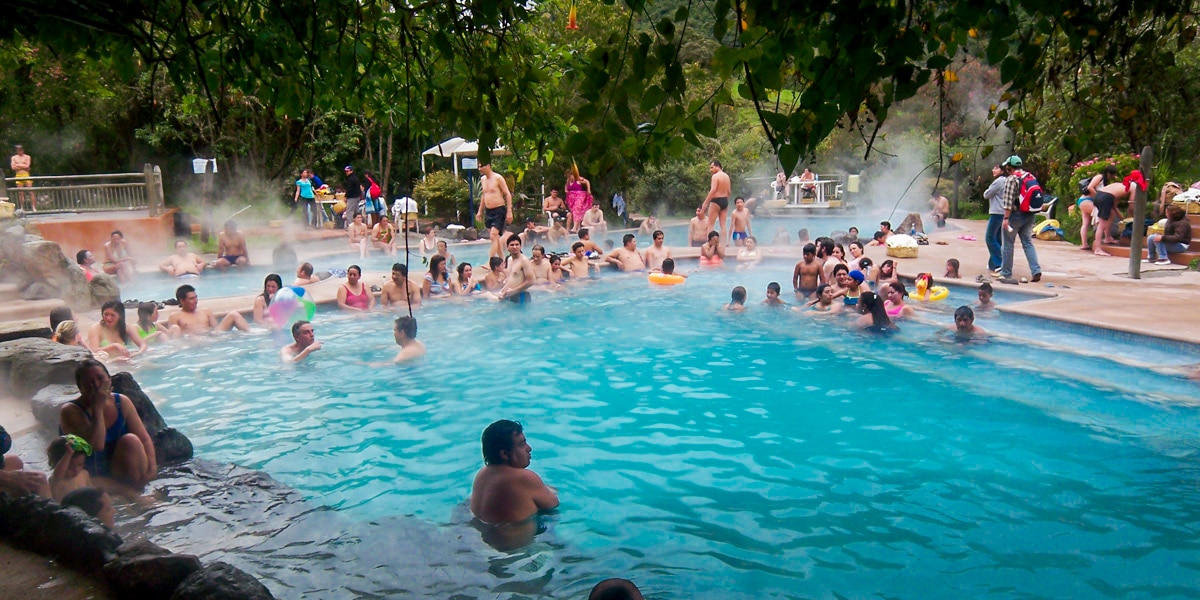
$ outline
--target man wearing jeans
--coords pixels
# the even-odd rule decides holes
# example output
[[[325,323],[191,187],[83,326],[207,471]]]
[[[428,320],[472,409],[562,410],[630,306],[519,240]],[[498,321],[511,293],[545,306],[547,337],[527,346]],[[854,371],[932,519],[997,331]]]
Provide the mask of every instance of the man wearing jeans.
[[[1032,239],[1032,231],[1035,219],[1035,213],[1021,211],[1021,181],[1025,173],[1022,169],[1023,162],[1019,156],[1013,155],[1002,163],[1008,176],[1003,193],[1004,218],[1001,224],[1003,241],[1000,283],[1015,284],[1019,283],[1012,276],[1014,245],[1019,235],[1032,275],[1032,282],[1041,281],[1041,271]]]
[[[993,181],[983,194],[989,205],[989,218],[987,224],[985,236],[985,243],[989,253],[987,268],[994,273],[1000,273],[1002,252],[1002,224],[1004,216],[1004,209],[1003,194],[1007,178],[1002,165],[996,164],[992,168]]]

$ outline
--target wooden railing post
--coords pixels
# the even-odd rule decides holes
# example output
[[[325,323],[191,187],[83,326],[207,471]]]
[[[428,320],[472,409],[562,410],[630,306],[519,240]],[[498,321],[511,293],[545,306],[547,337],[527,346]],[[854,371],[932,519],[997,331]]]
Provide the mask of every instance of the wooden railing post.
[[[1144,190],[1141,186],[1136,186],[1134,192],[1132,200],[1133,206],[1133,224],[1130,248],[1128,276],[1132,279],[1140,279],[1141,256],[1144,238],[1146,209],[1148,190]],[[1146,182],[1147,187],[1151,185],[1152,177],[1152,149],[1149,145],[1141,151],[1139,168]]]

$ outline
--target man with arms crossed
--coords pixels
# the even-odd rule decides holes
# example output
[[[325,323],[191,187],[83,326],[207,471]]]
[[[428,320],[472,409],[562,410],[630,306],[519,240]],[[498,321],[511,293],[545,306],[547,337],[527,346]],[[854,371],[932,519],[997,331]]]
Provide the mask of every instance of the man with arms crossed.
[[[481,184],[482,188],[480,204],[476,217],[484,222],[485,226],[490,229],[492,242],[491,256],[501,256],[500,241],[501,235],[505,230],[505,225],[512,223],[513,218],[512,207],[512,197],[504,177],[494,172],[489,164],[481,164],[479,168],[481,176]]]
[[[32,188],[32,181],[26,178],[30,177],[31,161],[31,156],[25,153],[22,145],[15,145],[15,153],[10,160],[10,166],[14,173],[14,177],[19,179],[15,182],[15,186],[19,188]],[[19,201],[20,208],[24,208],[26,202],[28,202],[32,211],[37,213],[36,200],[36,195],[31,191],[22,191],[17,194]]]
[[[422,286],[409,279],[407,265],[400,263],[394,263],[391,272],[391,280],[383,285],[381,293],[381,305],[396,310],[407,308],[410,303],[413,308],[419,308],[421,304],[421,290]]]
[[[731,185],[729,176],[723,171],[719,161],[713,160],[710,164],[711,182],[710,189],[700,208],[702,212],[707,213],[710,226],[714,223],[719,227],[721,238],[720,245],[728,245],[728,235],[726,231],[726,221]]]
[[[521,252],[521,237],[517,234],[511,234],[507,240],[507,248],[510,254],[507,261],[506,270],[508,274],[508,279],[498,295],[501,300],[506,300],[518,304],[527,304],[532,297],[527,290],[536,282],[536,276],[530,263]]]
[[[178,326],[181,332],[186,335],[197,333],[203,333],[216,329],[220,331],[228,331],[236,327],[240,331],[249,331],[250,327],[242,315],[235,311],[231,311],[218,323],[212,312],[206,309],[198,309],[198,297],[194,287],[187,285],[183,285],[177,288],[176,294],[181,310],[171,315],[168,320],[168,328]]]
[[[313,352],[320,350],[322,346],[321,342],[315,341],[315,331],[311,323],[305,320],[300,320],[293,324],[291,331],[294,339],[294,343],[284,347],[281,351],[281,358],[286,362],[298,363],[305,359]]]
[[[507,420],[498,420],[484,430],[481,441],[485,465],[474,478],[469,508],[477,518],[489,524],[518,523],[529,519],[541,510],[550,510],[558,507],[559,501],[556,491],[544,483],[536,473],[528,469],[531,461],[531,449],[519,423]]]
[[[664,245],[664,233],[660,230],[656,230],[652,232],[653,245],[645,250],[644,255],[645,266],[649,269],[653,270],[662,268],[663,260],[672,257],[671,250]]]
[[[179,239],[175,244],[176,253],[165,260],[160,266],[160,270],[167,274],[175,277],[194,276],[199,276],[206,265],[202,258],[188,250],[187,242]]]

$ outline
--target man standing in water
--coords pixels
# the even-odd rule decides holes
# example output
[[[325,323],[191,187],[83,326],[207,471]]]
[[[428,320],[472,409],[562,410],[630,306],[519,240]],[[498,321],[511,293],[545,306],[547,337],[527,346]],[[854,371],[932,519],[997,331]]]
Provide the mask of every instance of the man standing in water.
[[[507,248],[510,254],[507,260],[506,270],[508,274],[508,279],[499,294],[499,298],[518,304],[527,304],[532,297],[527,290],[536,282],[536,276],[529,262],[521,252],[521,237],[517,234],[511,234],[507,241]]]
[[[664,232],[660,230],[656,230],[652,232],[653,245],[644,251],[644,259],[646,268],[651,269],[661,269],[664,260],[672,257],[671,250],[664,245]]]
[[[427,352],[424,344],[416,339],[417,333],[417,322],[415,318],[410,316],[401,316],[396,319],[394,329],[394,339],[401,349],[393,360],[396,364],[423,356]]]
[[[713,160],[710,164],[711,182],[710,189],[700,208],[707,214],[710,226],[715,223],[719,228],[721,237],[721,246],[727,246],[729,241],[726,232],[726,221],[731,185],[729,176],[723,171],[719,161]]]
[[[809,243],[803,247],[803,260],[795,264],[793,275],[793,286],[798,300],[807,300],[815,293],[822,279],[822,263],[816,260],[816,245]]]
[[[507,420],[499,420],[488,426],[483,432],[481,442],[485,466],[478,471],[473,483],[470,504],[471,511],[479,519],[490,524],[515,523],[525,521],[541,510],[555,509],[559,504],[557,493],[534,472],[528,469],[531,461],[531,449],[519,423]]]
[[[696,209],[696,214],[689,222],[689,243],[690,247],[702,247],[707,241],[708,237],[708,233],[712,228],[704,212],[703,207]]]
[[[481,176],[481,185],[482,189],[479,207],[476,218],[483,221],[486,227],[492,230],[490,234],[492,242],[491,256],[501,256],[500,242],[501,236],[505,229],[506,224],[511,224],[513,219],[512,206],[512,195],[503,176],[494,172],[489,164],[481,164],[479,168]]]
[[[390,281],[386,282],[382,288],[381,295],[381,304],[385,307],[389,307],[395,311],[410,308],[417,308],[421,306],[421,286],[408,278],[408,270],[406,265],[401,263],[393,263]]]

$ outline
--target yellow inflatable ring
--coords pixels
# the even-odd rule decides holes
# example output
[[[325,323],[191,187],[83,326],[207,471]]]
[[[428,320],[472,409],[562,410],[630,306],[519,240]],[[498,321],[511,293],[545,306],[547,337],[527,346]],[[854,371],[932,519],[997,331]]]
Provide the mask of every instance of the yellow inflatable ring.
[[[653,273],[649,275],[649,282],[658,285],[675,285],[684,283],[687,279],[682,276],[673,274]]]
[[[943,300],[949,296],[949,289],[942,286],[935,286],[929,289],[928,301],[938,301]],[[926,299],[920,288],[917,289],[917,294],[910,295],[910,300],[922,301],[926,301]]]

